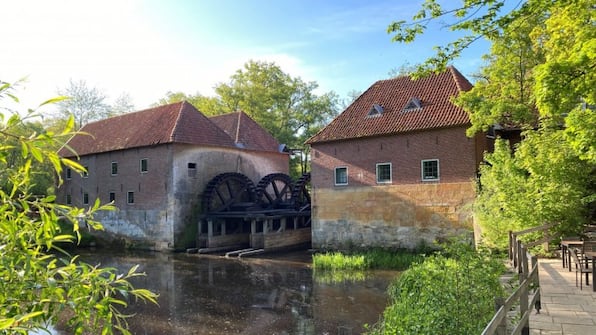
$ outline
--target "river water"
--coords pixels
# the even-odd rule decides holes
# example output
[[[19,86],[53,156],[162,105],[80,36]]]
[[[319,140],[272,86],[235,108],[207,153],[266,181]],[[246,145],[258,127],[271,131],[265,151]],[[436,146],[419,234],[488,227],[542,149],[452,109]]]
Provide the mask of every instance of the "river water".
[[[361,334],[364,330],[364,325],[376,323],[387,304],[386,288],[398,272],[391,271],[375,271],[362,274],[366,280],[355,282],[351,280],[335,282],[313,273],[311,266],[311,255],[306,251],[254,258],[235,259],[218,256],[141,252],[111,253],[99,248],[98,250],[81,252],[81,259],[93,265],[99,263],[105,267],[116,267],[122,272],[139,263],[139,271],[147,273],[145,277],[135,278],[134,285],[139,288],[147,288],[159,294],[159,306],[142,302],[132,303],[127,312],[137,313],[129,322],[130,330],[135,334],[302,334],[306,335],[335,334]]]

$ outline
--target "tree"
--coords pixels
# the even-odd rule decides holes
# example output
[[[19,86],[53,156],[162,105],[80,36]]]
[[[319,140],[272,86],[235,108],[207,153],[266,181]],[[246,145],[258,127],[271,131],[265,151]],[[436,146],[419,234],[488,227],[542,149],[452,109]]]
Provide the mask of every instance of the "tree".
[[[302,154],[292,160],[292,170],[294,174],[305,168],[298,163],[308,161],[308,147],[303,144],[309,137],[313,135],[334,117],[338,112],[338,97],[333,91],[320,95],[314,94],[318,87],[317,82],[305,82],[299,77],[294,78],[283,72],[281,68],[273,63],[256,61],[249,61],[231,77],[227,83],[220,83],[215,87],[216,97],[204,97],[199,94],[189,95],[179,92],[169,92],[165,99],[159,100],[160,104],[183,100],[187,100],[206,115],[218,115],[241,110],[246,113],[267,130],[280,142]]]
[[[135,107],[132,101],[132,99],[128,93],[122,93],[115,101],[113,105],[111,106],[109,115],[112,116],[133,112],[135,109]]]
[[[37,195],[32,192],[32,174],[40,169],[39,164],[49,163],[59,181],[63,166],[67,166],[80,174],[85,169],[74,161],[59,157],[55,148],[64,145],[65,141],[73,135],[74,118],[70,117],[66,128],[58,133],[41,130],[23,135],[23,119],[39,116],[34,109],[29,111],[24,118],[9,108],[2,108],[0,115],[0,134],[3,139],[0,149],[0,169],[5,179],[0,192],[0,331],[4,334],[26,334],[32,330],[43,329],[64,319],[73,334],[92,333],[112,334],[115,329],[127,335],[126,317],[119,309],[127,305],[131,298],[155,302],[156,295],[144,289],[136,289],[128,282],[131,278],[141,275],[135,267],[123,274],[118,274],[115,269],[93,266],[79,261],[61,249],[60,244],[75,242],[80,238],[80,223],[84,222],[93,229],[101,229],[101,224],[93,220],[92,216],[96,211],[114,209],[109,205],[101,205],[98,200],[89,209],[75,208],[55,203],[55,195]],[[1,83],[0,88],[0,99],[14,97],[11,84]],[[71,225],[75,235],[62,231],[59,220]],[[16,160],[10,159],[16,148],[22,157]],[[58,101],[50,100],[42,105]]]
[[[95,87],[89,88],[84,80],[74,81],[71,79],[68,87],[58,90],[58,94],[68,98],[58,102],[59,112],[63,119],[68,119],[71,114],[75,119],[75,129],[78,130],[85,124],[89,122],[109,117],[110,111],[109,105],[104,101],[108,98],[102,91]]]
[[[504,246],[506,232],[550,222],[559,222],[559,232],[578,232],[583,224],[594,219],[593,209],[596,198],[596,110],[590,107],[596,105],[596,30],[593,0],[531,0],[520,2],[485,0],[464,0],[459,8],[445,9],[434,0],[427,0],[410,22],[402,21],[394,22],[388,29],[395,41],[409,43],[425,30],[430,21],[452,17],[452,22],[446,25],[452,30],[466,32],[464,36],[444,46],[437,47],[437,53],[418,68],[417,75],[441,70],[473,42],[481,38],[489,40],[492,44],[487,64],[482,70],[483,77],[472,90],[461,95],[454,101],[470,114],[472,126],[468,131],[469,136],[496,124],[524,129],[521,142],[512,154],[509,145],[497,141],[494,153],[484,157],[489,164],[481,167],[480,190],[475,206],[475,211],[489,243],[498,247]]]
[[[409,62],[406,62],[396,68],[392,68],[389,72],[388,74],[389,78],[394,78],[407,75],[411,75],[412,73],[416,72],[418,66],[410,64]]]
[[[172,91],[166,93],[166,97],[161,99],[156,103],[152,106],[157,106],[183,101],[187,101],[200,111],[205,115],[210,116],[220,115],[229,112],[217,97],[210,97],[204,96],[198,93],[194,94],[186,94],[182,92],[170,92]]]

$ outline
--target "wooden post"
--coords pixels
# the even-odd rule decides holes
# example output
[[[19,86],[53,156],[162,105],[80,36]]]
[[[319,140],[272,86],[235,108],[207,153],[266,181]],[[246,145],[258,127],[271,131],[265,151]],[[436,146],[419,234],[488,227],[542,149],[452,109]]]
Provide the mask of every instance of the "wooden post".
[[[523,264],[521,264],[522,260],[524,256],[523,255],[524,252],[521,241],[517,240],[519,241],[516,241],[516,251],[517,257],[516,266],[520,275],[519,277],[520,283],[524,280],[524,276],[522,276],[523,272]]]
[[[519,242],[518,248],[520,249],[520,268],[521,272],[519,276],[521,286],[520,289],[520,314],[522,316],[528,312],[528,308],[529,302],[528,303],[529,287],[530,281],[528,277],[529,273],[528,268],[528,262],[526,248]],[[527,322],[522,326],[522,335],[529,335],[529,318],[526,318]]]
[[[507,331],[507,317],[504,317],[501,322],[498,326],[495,332],[496,335],[506,335]],[[506,300],[502,297],[499,297],[495,298],[495,315],[499,310],[504,304]]]
[[[539,268],[537,267],[538,261],[536,256],[532,256],[531,259],[532,269],[536,268],[535,278],[533,278],[532,282],[536,296],[534,308],[536,309],[536,314],[540,314],[541,306],[541,290],[539,280]]]
[[[511,231],[509,231],[509,243],[508,254],[510,262],[513,261],[514,257],[514,249],[513,232]],[[515,264],[514,265],[515,267]]]

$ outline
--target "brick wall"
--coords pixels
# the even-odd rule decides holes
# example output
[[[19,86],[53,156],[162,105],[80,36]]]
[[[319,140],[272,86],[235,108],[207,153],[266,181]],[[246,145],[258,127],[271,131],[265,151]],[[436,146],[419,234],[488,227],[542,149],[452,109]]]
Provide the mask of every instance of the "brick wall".
[[[73,206],[86,207],[93,204],[98,196],[102,203],[108,203],[110,191],[114,193],[117,211],[99,213],[96,217],[103,225],[107,232],[125,238],[138,247],[152,249],[165,249],[169,248],[182,249],[192,246],[195,242],[202,193],[207,183],[217,174],[225,172],[239,172],[248,176],[255,184],[266,174],[276,172],[288,173],[288,154],[261,152],[230,148],[202,147],[180,144],[167,144],[157,146],[131,149],[85,156],[81,157],[80,164],[89,168],[86,177],[73,173],[57,191],[58,201],[65,204],[67,194],[71,196]],[[148,171],[143,174],[140,169],[140,159],[147,159]],[[111,162],[118,162],[118,173],[112,176],[111,169]],[[134,203],[129,204],[127,200],[127,192],[134,192]],[[89,205],[83,204],[83,196],[86,192],[89,199]]]
[[[344,166],[348,168],[348,186],[369,186],[376,185],[376,163],[391,163],[393,184],[409,184],[421,182],[421,160],[432,159],[438,159],[440,167],[440,182],[449,183],[467,181],[475,177],[479,158],[477,139],[465,137],[465,127],[403,134],[390,137],[367,138],[316,144],[312,146],[312,182],[315,187],[334,187],[334,168]]]
[[[313,227],[313,248],[339,248],[346,245],[369,246],[384,246],[414,248],[422,240],[428,243],[453,234],[472,230],[470,211],[475,195],[474,180],[484,147],[483,137],[468,138],[465,134],[465,127],[401,134],[390,137],[369,138],[316,144],[312,145]],[[440,178],[436,181],[422,181],[421,160],[439,159]],[[376,163],[391,163],[392,181],[387,184],[376,184]],[[336,167],[346,167],[348,171],[348,185],[335,186],[334,173]]]

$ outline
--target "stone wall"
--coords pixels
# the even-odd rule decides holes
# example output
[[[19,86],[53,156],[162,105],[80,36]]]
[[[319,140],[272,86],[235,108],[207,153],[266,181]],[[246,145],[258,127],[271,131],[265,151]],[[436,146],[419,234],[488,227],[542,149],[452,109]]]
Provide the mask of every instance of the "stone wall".
[[[451,236],[465,233],[471,235],[472,227],[471,205],[475,196],[474,182],[462,182],[460,183],[450,183],[390,185],[350,188],[316,188],[313,192],[313,211],[312,244],[314,249],[333,249],[379,247],[413,249],[423,243],[428,245]]]

